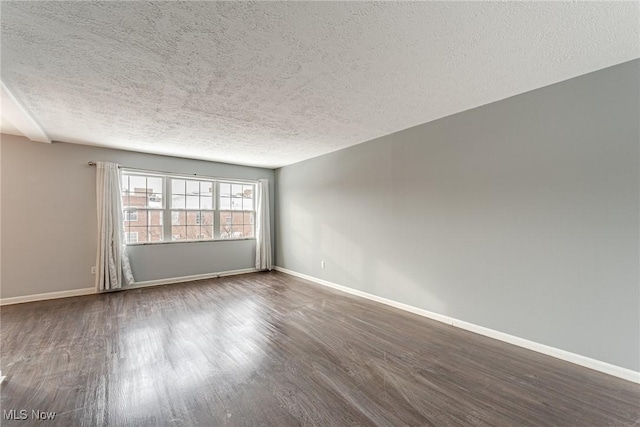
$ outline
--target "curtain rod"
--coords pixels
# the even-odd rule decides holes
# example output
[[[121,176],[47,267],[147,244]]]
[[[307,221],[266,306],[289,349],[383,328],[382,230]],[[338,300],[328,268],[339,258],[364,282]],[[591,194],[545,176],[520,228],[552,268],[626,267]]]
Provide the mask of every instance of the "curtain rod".
[[[191,176],[202,178],[211,179],[220,181],[252,183],[255,184],[259,182],[258,180],[252,180],[232,178],[210,176],[194,174],[189,174],[173,172],[165,171],[151,170],[138,168],[134,168],[122,166],[119,165],[118,168],[128,170],[148,173],[155,174],[164,174],[176,176],[182,176],[186,177]],[[89,160],[88,165],[91,166],[96,166],[98,163]]]

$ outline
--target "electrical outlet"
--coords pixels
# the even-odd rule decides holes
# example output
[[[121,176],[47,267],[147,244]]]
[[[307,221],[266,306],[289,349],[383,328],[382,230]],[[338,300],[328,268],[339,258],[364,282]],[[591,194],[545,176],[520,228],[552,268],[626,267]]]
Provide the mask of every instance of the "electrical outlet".
[[[321,268],[324,269],[325,267],[325,261],[323,261],[325,260],[321,261]]]
[[[97,274],[97,268],[94,266],[92,266],[91,269],[91,274],[93,275]]]

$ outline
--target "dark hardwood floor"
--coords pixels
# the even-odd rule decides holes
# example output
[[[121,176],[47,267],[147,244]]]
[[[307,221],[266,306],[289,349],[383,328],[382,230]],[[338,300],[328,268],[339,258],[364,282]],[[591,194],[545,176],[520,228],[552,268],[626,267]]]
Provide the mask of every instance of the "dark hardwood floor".
[[[372,425],[399,426],[619,426],[640,425],[640,386],[626,381],[359,298],[344,294],[280,273],[260,273],[106,294],[8,306],[1,308],[1,371],[9,377],[1,387],[2,425],[117,426],[255,426],[319,425],[324,426]],[[33,410],[57,412],[53,422],[32,420]],[[26,421],[7,420],[11,415],[20,418],[27,411]]]

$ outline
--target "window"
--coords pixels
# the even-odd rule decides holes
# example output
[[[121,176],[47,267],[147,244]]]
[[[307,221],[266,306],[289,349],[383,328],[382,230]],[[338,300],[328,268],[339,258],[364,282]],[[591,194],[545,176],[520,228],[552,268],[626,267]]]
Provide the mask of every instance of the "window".
[[[138,232],[126,232],[125,235],[126,243],[137,243],[138,241]]]
[[[171,198],[171,215],[172,219],[171,230],[172,240],[210,240],[214,239],[214,205],[213,201],[215,181],[183,179],[170,178]]]
[[[134,222],[138,221],[138,212],[135,210],[125,210],[124,213],[124,220],[128,222]]]
[[[127,238],[127,243],[152,242],[163,242],[164,230],[163,214],[164,206],[164,177],[151,175],[123,174],[122,181],[122,203],[124,211],[124,228],[127,235],[136,236],[135,240]]]
[[[127,243],[233,239],[253,238],[255,213],[254,200],[255,185],[251,183],[241,183],[202,178],[183,177],[159,174],[155,175],[132,172],[123,172],[123,193],[124,225],[126,233],[137,233],[135,242],[127,238]]]
[[[254,238],[254,219],[255,215],[254,204],[254,194],[255,186],[228,182],[220,182],[219,187],[219,231],[220,239]]]

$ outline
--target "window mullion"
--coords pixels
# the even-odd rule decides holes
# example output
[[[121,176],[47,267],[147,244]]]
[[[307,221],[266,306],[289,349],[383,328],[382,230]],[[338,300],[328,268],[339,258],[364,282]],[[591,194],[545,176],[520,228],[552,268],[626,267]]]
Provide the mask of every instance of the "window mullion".
[[[214,240],[220,240],[220,218],[219,199],[218,201],[220,191],[219,187],[220,183],[219,181],[214,181],[214,197],[213,201],[214,217],[214,223],[213,236]]]
[[[172,220],[171,209],[172,191],[172,187],[170,184],[171,178],[167,177],[163,177],[164,182],[163,186],[164,190],[163,199],[163,242],[167,242],[172,240],[171,227]]]
[[[145,201],[146,215],[145,213],[146,221],[145,227],[146,237],[145,242],[151,241],[150,230],[150,224],[151,220],[150,219],[151,213],[149,208],[150,206],[150,198],[153,193],[149,193],[150,190],[149,185],[149,177],[145,176]]]

